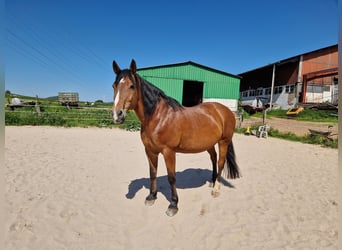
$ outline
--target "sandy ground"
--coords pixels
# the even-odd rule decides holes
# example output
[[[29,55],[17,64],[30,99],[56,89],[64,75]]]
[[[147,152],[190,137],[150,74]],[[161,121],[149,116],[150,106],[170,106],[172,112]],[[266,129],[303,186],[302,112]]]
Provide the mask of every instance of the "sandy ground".
[[[171,218],[165,214],[169,201],[169,190],[164,162],[160,157],[158,184],[158,198],[154,206],[148,207],[143,204],[149,187],[147,162],[138,132],[128,132],[116,129],[33,127],[6,127],[5,160],[5,207],[7,215],[5,221],[5,249],[54,249],[128,249],[197,249],[201,250],[216,249],[337,249],[337,210],[337,180],[338,150],[285,141],[272,138],[264,139],[236,134],[234,140],[236,155],[243,177],[235,180],[228,180],[221,188],[221,195],[216,198],[211,197],[209,183],[211,175],[209,154],[177,154],[177,184],[180,201],[178,214]]]

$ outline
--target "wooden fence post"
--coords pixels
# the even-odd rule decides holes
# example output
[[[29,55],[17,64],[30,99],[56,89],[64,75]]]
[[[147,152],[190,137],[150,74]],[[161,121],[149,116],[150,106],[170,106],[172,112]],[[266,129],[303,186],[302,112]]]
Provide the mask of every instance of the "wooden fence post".
[[[36,112],[39,116],[41,113],[40,106],[38,102],[38,95],[36,95],[36,99],[35,106]]]

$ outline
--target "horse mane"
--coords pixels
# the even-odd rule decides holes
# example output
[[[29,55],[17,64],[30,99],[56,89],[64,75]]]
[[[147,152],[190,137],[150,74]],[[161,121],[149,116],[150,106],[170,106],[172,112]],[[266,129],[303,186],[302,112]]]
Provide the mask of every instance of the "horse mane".
[[[144,112],[145,116],[150,117],[153,113],[157,105],[160,101],[161,99],[165,100],[165,101],[174,111],[182,109],[183,107],[178,101],[171,97],[166,95],[163,91],[141,77],[141,76],[137,75],[141,84],[141,88],[143,99]]]

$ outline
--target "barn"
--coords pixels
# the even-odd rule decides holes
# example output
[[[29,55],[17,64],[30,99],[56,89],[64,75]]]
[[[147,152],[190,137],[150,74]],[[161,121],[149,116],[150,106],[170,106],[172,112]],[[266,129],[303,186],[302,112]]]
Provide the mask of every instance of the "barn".
[[[168,95],[176,99],[180,103],[185,106],[193,106],[203,102],[208,102],[213,101],[221,103],[230,108],[233,112],[237,111],[240,87],[240,77],[229,73],[218,70],[189,61],[183,63],[171,64],[137,69],[137,73],[142,77],[164,91]]]
[[[277,106],[283,109],[292,108],[299,105],[311,104],[328,103],[336,105],[338,101],[338,44],[326,47],[288,58],[239,74],[242,78],[240,87],[242,105],[258,107],[259,106],[269,106],[272,102],[272,107]]]

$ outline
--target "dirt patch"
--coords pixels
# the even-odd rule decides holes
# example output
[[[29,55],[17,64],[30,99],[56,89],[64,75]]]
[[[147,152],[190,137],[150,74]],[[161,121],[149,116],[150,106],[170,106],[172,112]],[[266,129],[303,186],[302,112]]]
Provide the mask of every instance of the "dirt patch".
[[[266,123],[275,129],[279,130],[281,132],[291,132],[297,135],[302,136],[309,134],[309,129],[311,129],[324,132],[331,131],[331,138],[338,138],[338,123],[320,122],[314,122],[298,121],[293,119],[273,118],[267,118]],[[247,126],[251,126],[259,123],[262,124],[262,119],[253,117],[253,118],[246,119],[241,123],[241,127],[246,128]]]

